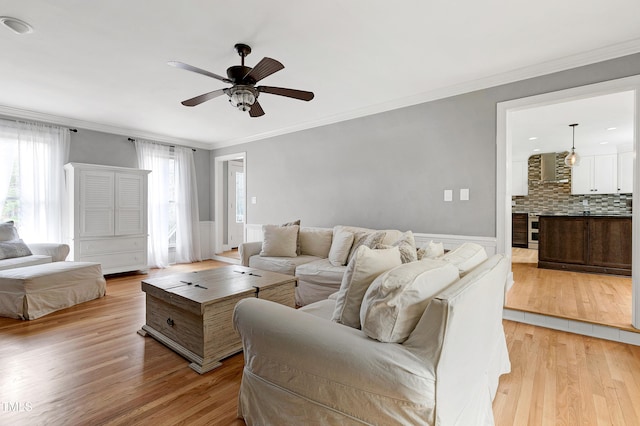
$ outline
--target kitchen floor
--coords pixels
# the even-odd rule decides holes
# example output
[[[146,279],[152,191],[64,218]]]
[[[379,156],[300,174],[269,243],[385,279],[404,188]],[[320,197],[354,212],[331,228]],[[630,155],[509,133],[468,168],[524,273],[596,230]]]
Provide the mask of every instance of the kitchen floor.
[[[632,283],[630,277],[562,271],[537,268],[537,250],[512,248],[512,268],[514,276],[514,284],[507,294],[507,308],[612,326],[629,331],[640,332],[631,326]]]

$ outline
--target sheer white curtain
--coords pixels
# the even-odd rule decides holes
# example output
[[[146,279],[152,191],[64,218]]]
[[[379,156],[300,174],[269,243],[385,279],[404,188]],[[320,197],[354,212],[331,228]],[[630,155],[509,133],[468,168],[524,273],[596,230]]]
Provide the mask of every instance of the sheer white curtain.
[[[165,268],[169,266],[168,252],[169,244],[169,169],[171,154],[171,147],[137,139],[135,143],[139,168],[151,171],[148,182],[148,226],[149,230],[148,261],[149,267]]]
[[[175,158],[176,224],[176,263],[189,263],[202,260],[200,247],[199,226],[199,217],[195,166],[192,149],[181,147],[175,147]]]
[[[19,206],[17,224],[21,238],[27,242],[61,242],[63,237],[62,232],[64,197],[64,165],[68,160],[70,138],[68,129],[39,123],[16,122],[9,120],[0,120],[0,150],[1,154],[0,165],[2,169],[0,173],[0,206],[5,206],[9,181],[14,169],[17,173],[17,195]],[[7,167],[12,168],[11,172],[7,171]]]

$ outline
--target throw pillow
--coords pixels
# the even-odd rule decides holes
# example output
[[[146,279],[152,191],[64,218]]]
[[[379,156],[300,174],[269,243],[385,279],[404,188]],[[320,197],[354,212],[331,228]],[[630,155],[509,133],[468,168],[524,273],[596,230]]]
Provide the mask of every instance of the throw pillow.
[[[306,228],[304,229],[300,229],[299,234],[299,239],[301,247],[301,254],[315,256],[323,258],[328,258],[332,243],[333,233],[332,229],[316,229]]]
[[[299,228],[301,225],[301,220],[297,220],[295,221],[289,222],[282,225],[284,227],[288,226],[292,226],[297,225]],[[301,253],[301,243],[298,234],[298,238],[296,244],[296,251],[297,255],[300,255]]]
[[[417,252],[416,248],[415,241],[412,231],[408,231],[403,234],[401,238],[394,243],[393,242],[393,246],[397,246],[400,250],[401,258],[403,263],[409,263],[417,260]]]
[[[382,342],[402,343],[408,338],[422,316],[430,301],[443,290],[459,278],[458,269],[453,265],[442,260],[425,259],[420,261],[403,264],[380,275],[371,285],[363,298],[360,313],[360,319],[363,331],[367,336]]]
[[[417,256],[418,260],[426,258],[434,259],[444,255],[444,247],[442,242],[436,243],[432,240],[429,243],[421,247],[417,252]]]
[[[7,241],[0,241],[0,259],[6,259],[22,257],[31,255],[32,253],[26,244],[20,238],[15,240]]]
[[[354,237],[354,233],[340,229],[334,229],[331,246],[328,257],[330,262],[333,266],[342,266],[346,265],[348,256],[352,246]]]
[[[484,248],[479,244],[467,242],[450,251],[440,258],[443,260],[451,263],[458,268],[461,278],[485,260],[487,259],[487,254]]]
[[[268,225],[263,225],[263,231],[264,237],[260,254],[260,256],[277,257],[297,257],[297,243],[299,228],[297,225],[288,226]]]
[[[5,241],[18,240],[19,238],[18,233],[14,225],[14,221],[8,221],[6,222],[0,223],[0,241]]]
[[[348,257],[347,263],[349,263],[354,256],[356,252],[360,246],[365,246],[373,249],[377,245],[382,243],[384,238],[386,234],[385,231],[369,232],[365,231],[363,232],[358,232],[354,233],[354,239],[352,247]]]
[[[336,298],[336,303],[332,319],[334,321],[355,328],[360,328],[360,311],[362,300],[367,290],[375,278],[384,272],[401,264],[400,253],[398,248],[394,247],[390,249],[375,250],[365,246],[361,246],[356,251],[355,255],[348,265]]]

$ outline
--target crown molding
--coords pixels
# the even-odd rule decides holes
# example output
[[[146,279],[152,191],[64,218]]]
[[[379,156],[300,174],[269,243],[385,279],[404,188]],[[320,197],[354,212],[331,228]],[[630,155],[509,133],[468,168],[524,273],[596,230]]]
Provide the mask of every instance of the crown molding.
[[[349,120],[445,98],[497,86],[524,80],[621,57],[640,52],[640,38],[625,42],[529,66],[479,79],[426,92],[360,109],[289,127],[254,135],[248,137],[230,140],[212,144],[212,149],[216,149],[264,139],[281,135]]]
[[[48,123],[64,127],[84,129],[89,130],[119,135],[131,138],[138,138],[175,145],[210,150],[211,144],[191,140],[181,139],[159,134],[102,123],[88,121],[38,112],[0,105],[0,114],[8,119],[22,119]]]

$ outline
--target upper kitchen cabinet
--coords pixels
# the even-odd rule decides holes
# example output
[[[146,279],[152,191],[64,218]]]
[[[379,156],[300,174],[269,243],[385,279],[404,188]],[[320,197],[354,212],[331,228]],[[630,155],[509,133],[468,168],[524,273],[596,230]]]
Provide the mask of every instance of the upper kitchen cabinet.
[[[618,158],[616,154],[609,154],[605,155],[586,156],[582,157],[579,165],[572,167],[572,194],[586,194],[590,195],[599,194],[609,194],[618,193],[617,174]]]
[[[528,161],[527,160],[523,161],[512,161],[512,196],[524,196],[528,195]]]
[[[633,193],[633,175],[635,152],[624,152],[618,154],[618,193]]]

